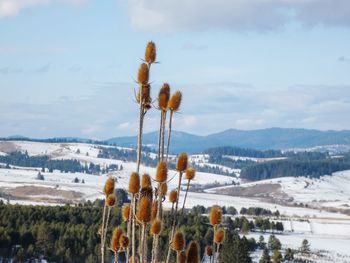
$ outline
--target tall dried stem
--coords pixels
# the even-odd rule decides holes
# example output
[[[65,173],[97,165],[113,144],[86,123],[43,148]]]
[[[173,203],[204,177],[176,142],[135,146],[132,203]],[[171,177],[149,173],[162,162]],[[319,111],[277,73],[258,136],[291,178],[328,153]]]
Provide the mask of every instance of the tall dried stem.
[[[105,253],[105,248],[104,231],[105,223],[106,211],[107,207],[106,200],[105,200],[103,212],[102,224],[100,232],[101,238],[101,263],[104,263]]]
[[[168,161],[169,149],[170,145],[171,133],[172,127],[172,123],[173,111],[170,111],[169,121],[168,130],[167,146],[166,151],[166,162]]]

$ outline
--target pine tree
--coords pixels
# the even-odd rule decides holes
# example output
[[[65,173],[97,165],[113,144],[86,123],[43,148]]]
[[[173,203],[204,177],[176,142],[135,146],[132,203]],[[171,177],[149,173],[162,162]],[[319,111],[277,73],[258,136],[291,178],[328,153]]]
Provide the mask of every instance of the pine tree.
[[[282,255],[279,250],[274,250],[273,256],[272,257],[272,261],[275,263],[280,263],[282,260]]]
[[[294,254],[292,250],[293,249],[287,248],[285,252],[285,254],[284,258],[286,261],[290,261],[294,259]]]
[[[280,250],[281,248],[281,243],[279,239],[274,236],[276,235],[270,235],[268,243],[268,246],[270,250]]]
[[[263,252],[262,256],[259,262],[260,263],[271,263],[271,260],[268,249],[266,247]]]
[[[310,247],[310,245],[307,239],[304,239],[302,242],[302,244],[300,248],[300,251],[303,256],[309,256],[311,252]]]
[[[258,244],[261,249],[264,249],[266,246],[265,239],[264,241],[264,236],[262,235],[260,235],[259,239],[259,243]]]

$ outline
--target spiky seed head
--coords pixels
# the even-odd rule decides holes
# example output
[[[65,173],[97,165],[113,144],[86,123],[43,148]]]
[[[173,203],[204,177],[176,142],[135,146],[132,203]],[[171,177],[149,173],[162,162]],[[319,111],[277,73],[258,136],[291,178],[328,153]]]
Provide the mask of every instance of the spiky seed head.
[[[144,85],[142,85],[142,101],[144,102],[145,106],[146,106],[150,104],[151,104],[152,100],[150,95],[151,91],[149,90],[151,90],[151,86],[148,84]],[[137,95],[137,102],[140,103],[140,95],[141,97],[140,91],[140,87]]]
[[[208,244],[205,248],[205,252],[206,256],[207,256],[211,257],[213,254],[213,247],[209,245]]]
[[[149,68],[147,64],[146,63],[142,63],[140,66],[138,73],[138,82],[140,85],[144,85],[148,84],[149,78]]]
[[[170,98],[170,87],[168,83],[164,83],[159,92],[158,97],[158,105],[159,109],[164,111],[167,110],[169,98]]]
[[[152,221],[156,219],[158,211],[158,201],[156,200],[157,201],[153,201],[152,205],[151,218]]]
[[[173,189],[175,190],[172,190],[169,194],[169,200],[172,204],[173,203],[177,202],[178,194],[177,190]]]
[[[152,186],[151,181],[151,177],[147,174],[146,173],[142,175],[141,186],[143,188],[153,187]]]
[[[115,180],[111,177],[109,177],[106,181],[104,187],[104,192],[106,196],[106,197],[114,192],[115,184]]]
[[[151,227],[151,234],[154,235],[159,235],[159,234],[161,230],[162,224],[161,220],[157,219],[153,221]]]
[[[121,249],[126,249],[129,245],[129,239],[126,235],[122,234],[119,240],[119,244]]]
[[[224,239],[224,235],[225,233],[223,229],[221,228],[217,230],[216,229],[214,239],[215,243],[220,244],[222,243]]]
[[[122,211],[122,215],[123,219],[125,222],[129,220],[130,212],[130,204],[125,204],[124,206],[123,204]]]
[[[129,182],[129,189],[128,189],[131,194],[137,194],[135,193],[139,192],[140,188],[140,177],[138,173],[137,172],[133,172],[130,177]]]
[[[156,46],[154,42],[150,41],[147,45],[145,52],[145,61],[150,64],[155,62],[156,60]]]
[[[122,228],[118,227],[116,227],[113,232],[112,238],[111,241],[111,249],[116,252],[119,251],[120,246],[119,241],[120,237],[122,236],[123,232]]]
[[[112,207],[115,205],[116,201],[116,196],[113,194],[109,194],[106,200],[106,202],[107,206]]]
[[[151,221],[151,215],[152,203],[149,197],[147,196],[142,196],[139,202],[139,204],[137,216],[140,221],[144,223],[147,223]]]
[[[188,161],[188,157],[186,153],[181,153],[178,157],[176,168],[178,170],[176,171],[183,172],[186,170]]]
[[[176,251],[182,251],[184,249],[185,245],[185,241],[183,233],[181,231],[177,231],[174,236],[172,240],[172,248]]]
[[[190,167],[186,169],[186,173],[185,178],[188,180],[193,180],[195,176],[196,170],[194,168]]]
[[[192,240],[188,246],[186,255],[187,259],[187,263],[199,263],[199,247],[197,242],[193,241]]]
[[[181,251],[177,253],[177,263],[186,263],[186,253],[185,251]]]
[[[164,197],[166,196],[168,188],[167,183],[163,182],[165,183],[161,183],[159,187],[159,191],[161,196]]]
[[[170,98],[168,102],[168,109],[173,112],[175,112],[179,110],[181,103],[182,97],[182,93],[180,91],[176,91]]]
[[[214,206],[211,208],[210,215],[210,224],[214,226],[215,225],[217,225],[221,223],[222,219],[222,212],[220,207],[218,206]]]
[[[162,183],[166,181],[167,180],[167,176],[168,172],[167,163],[164,161],[159,161],[157,168],[156,177],[156,181],[160,183]]]
[[[139,261],[137,256],[135,257],[135,261],[132,256],[129,258],[129,263],[139,263]]]

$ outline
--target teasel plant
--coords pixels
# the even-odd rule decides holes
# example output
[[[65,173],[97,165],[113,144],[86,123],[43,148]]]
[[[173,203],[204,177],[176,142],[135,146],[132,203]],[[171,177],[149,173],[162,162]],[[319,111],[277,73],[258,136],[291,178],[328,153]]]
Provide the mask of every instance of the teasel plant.
[[[146,237],[146,230],[147,226],[151,220],[152,201],[151,200],[149,196],[145,195],[140,198],[139,202],[138,211],[136,217],[138,221],[139,221],[142,228],[141,235],[139,238],[140,246],[140,255],[141,263],[146,263],[147,261],[147,253],[146,244],[147,246]]]
[[[157,107],[161,114],[160,121],[160,125],[158,143],[158,161],[163,160],[164,160],[164,151],[165,135],[165,131],[166,117],[168,109],[168,103],[170,96],[170,87],[168,83],[164,83],[159,92],[158,97],[158,107]]]
[[[170,112],[169,116],[168,129],[167,143],[166,152],[166,161],[168,161],[169,152],[170,146],[171,135],[172,127],[172,120],[174,112],[175,112],[179,111],[182,99],[182,94],[180,91],[176,91],[169,99],[167,107]]]
[[[211,209],[209,217],[210,224],[213,226],[213,245],[212,243],[213,249],[213,255],[211,259],[211,262],[216,262],[216,260],[219,256],[219,249],[217,249],[217,254],[215,254],[215,247],[218,235],[221,235],[222,232],[221,231],[223,231],[221,228],[220,233],[221,232],[220,234],[217,234],[218,229],[222,221],[222,212],[220,207],[218,206],[213,206]],[[223,234],[222,237],[221,241],[222,243],[223,238]],[[220,244],[217,245],[219,246],[221,243]]]
[[[103,212],[102,219],[102,224],[99,232],[101,240],[101,262],[104,263],[106,247],[105,248],[106,243],[106,239],[110,213],[111,208],[115,205],[116,199],[114,192],[115,186],[115,182],[114,178],[110,177],[106,180],[103,191],[105,196]]]
[[[194,168],[190,167],[186,169],[185,178],[187,181],[187,183],[185,195],[183,203],[182,211],[181,214],[183,214],[184,213],[185,205],[190,184],[190,182],[194,179],[196,171]]]
[[[129,239],[124,233],[121,227],[119,227],[119,226],[115,228],[112,235],[110,249],[114,254],[114,263],[118,263],[119,255],[120,252],[125,251],[126,251],[128,246],[129,246]]]
[[[132,258],[135,259],[136,257],[136,239],[135,241],[136,232],[135,234],[136,228],[136,220],[135,222],[136,216],[135,218],[136,212],[136,200],[138,196],[140,188],[140,178],[138,172],[134,172],[130,175],[128,191],[130,193],[131,197],[131,207],[129,217],[128,225],[128,229],[131,230],[131,235],[129,233],[127,234],[131,236],[131,245]],[[129,256],[128,252],[126,257],[128,261],[129,259],[130,254]]]
[[[171,234],[169,238],[169,243],[172,240],[175,232],[176,228],[178,213],[178,208],[179,200],[181,189],[181,182],[183,173],[186,171],[188,162],[188,157],[186,153],[183,153],[179,154],[178,159],[176,165],[176,170],[177,170],[179,174],[179,178],[177,190],[177,198],[175,204],[175,209],[173,210],[172,219],[172,225]],[[170,259],[171,250],[169,245],[166,262],[168,263]]]

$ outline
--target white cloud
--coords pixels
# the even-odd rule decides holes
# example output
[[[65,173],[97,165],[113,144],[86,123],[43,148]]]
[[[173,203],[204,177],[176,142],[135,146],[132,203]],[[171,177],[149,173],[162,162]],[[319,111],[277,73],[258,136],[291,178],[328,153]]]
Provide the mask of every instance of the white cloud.
[[[86,0],[0,0],[0,18],[3,17],[13,16],[16,15],[24,9],[31,8],[31,7],[40,6],[56,2],[68,4],[73,5],[78,5],[85,1]]]
[[[290,22],[299,22],[305,25],[312,26],[318,24],[327,26],[331,25],[350,26],[350,1],[346,0],[236,0],[180,0],[176,1],[170,0],[129,0],[128,3],[131,23],[135,28],[147,31],[163,31],[167,32],[180,31],[205,30],[209,28],[217,28],[245,30],[273,30],[281,27]]]

